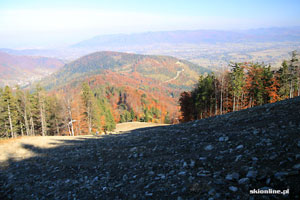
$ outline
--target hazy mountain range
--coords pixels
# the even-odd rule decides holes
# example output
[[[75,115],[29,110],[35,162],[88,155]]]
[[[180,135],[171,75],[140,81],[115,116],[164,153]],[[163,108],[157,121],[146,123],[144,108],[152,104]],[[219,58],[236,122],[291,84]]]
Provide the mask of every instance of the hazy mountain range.
[[[151,32],[131,34],[102,35],[75,44],[71,46],[74,47],[79,48],[86,47],[93,48],[98,47],[98,48],[110,46],[114,47],[131,46],[141,45],[164,44],[200,44],[204,43],[206,44],[225,43],[260,42],[277,42],[296,41],[300,41],[300,27],[295,27],[291,28],[271,28],[253,29],[241,31],[232,31],[210,30],[196,30],[174,31]]]
[[[127,34],[102,35],[94,37],[60,49],[10,49],[4,48],[0,49],[1,55],[0,62],[1,74],[1,83],[12,84],[19,83],[24,84],[28,80],[35,80],[54,72],[65,63],[69,63],[83,56],[99,51],[113,51],[124,52],[148,55],[162,55],[171,56],[197,64],[210,70],[217,70],[228,65],[230,61],[237,62],[249,61],[256,62],[264,62],[273,66],[278,67],[284,59],[290,59],[289,53],[294,50],[300,50],[300,27],[290,27],[288,28],[268,28],[237,31],[205,30],[193,30],[167,31]],[[9,60],[17,60],[14,62],[6,62]],[[22,62],[16,61],[21,59]]]
[[[122,34],[100,35],[94,37],[63,48],[55,49],[17,49],[0,48],[0,51],[15,55],[30,55],[41,56],[58,57],[62,59],[69,59],[70,61],[92,52],[99,51],[119,51],[136,53],[153,54],[153,52],[157,52],[157,54],[161,54],[174,56],[172,52],[168,52],[169,47],[174,47],[184,51],[182,54],[178,53],[179,57],[191,49],[196,49],[197,47],[210,46],[221,44],[233,44],[231,51],[241,51],[234,49],[236,46],[241,44],[245,46],[245,47],[255,43],[268,43],[265,48],[257,46],[257,48],[262,49],[268,48],[270,43],[276,44],[279,43],[300,43],[300,27],[287,27],[285,28],[270,28],[252,29],[235,31],[221,30],[190,30],[168,31],[150,32],[127,34]]]
[[[64,65],[64,63],[61,59],[42,57],[24,56],[20,56],[8,54],[0,51],[0,85],[16,85],[14,84],[24,85],[28,84],[36,80],[38,80],[54,72],[58,69]]]

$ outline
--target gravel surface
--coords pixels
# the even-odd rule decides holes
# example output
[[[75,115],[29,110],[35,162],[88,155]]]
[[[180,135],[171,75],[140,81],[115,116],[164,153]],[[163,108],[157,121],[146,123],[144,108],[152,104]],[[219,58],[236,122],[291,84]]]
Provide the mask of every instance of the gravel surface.
[[[41,147],[23,142],[22,147],[33,154],[29,157],[20,159],[11,157],[1,162],[0,185],[0,199],[178,199],[300,199],[300,98],[292,99],[215,117],[177,125],[146,128],[129,131],[122,134],[108,135],[93,137],[68,138],[64,137],[51,139],[54,146],[50,148]],[[289,195],[249,195],[251,189],[269,189],[282,190],[289,189]]]

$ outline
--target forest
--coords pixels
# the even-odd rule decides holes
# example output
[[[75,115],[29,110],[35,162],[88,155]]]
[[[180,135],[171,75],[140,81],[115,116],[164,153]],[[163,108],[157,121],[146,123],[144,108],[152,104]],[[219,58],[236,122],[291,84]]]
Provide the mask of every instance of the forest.
[[[275,70],[269,65],[261,63],[232,63],[229,70],[214,74],[200,75],[199,80],[191,92],[182,92],[179,99],[179,106],[170,104],[173,98],[163,95],[161,90],[149,87],[150,92],[142,88],[139,82],[147,85],[145,81],[140,81],[137,75],[130,79],[129,74],[118,75],[108,71],[103,75],[94,76],[80,82],[76,81],[55,90],[47,91],[39,85],[30,90],[25,90],[18,87],[8,87],[0,88],[0,137],[8,137],[45,135],[68,135],[72,136],[102,133],[115,130],[116,123],[135,121],[159,123],[177,123],[177,119],[183,122],[200,119],[274,102],[288,98],[292,98],[300,95],[300,71],[298,55],[294,50],[291,60],[283,62],[281,67]],[[104,84],[106,83],[117,83],[115,84]]]
[[[109,104],[102,98],[95,97],[91,89],[85,82],[78,97],[74,93],[52,92],[46,92],[42,87],[38,86],[32,91],[26,91],[19,88],[11,88],[7,86],[0,90],[0,129],[1,137],[5,137],[30,136],[40,135],[44,136],[49,135],[73,135],[90,134],[97,131],[104,130],[114,130],[115,124]]]
[[[118,87],[107,85],[97,84],[96,79],[89,82],[83,82],[79,88],[70,86],[48,92],[38,85],[33,91],[26,90],[22,90],[18,87],[14,88],[7,86],[0,90],[0,137],[4,137],[31,136],[40,135],[44,136],[49,135],[68,135],[73,136],[80,135],[104,133],[115,130],[116,123],[135,121],[161,123],[171,123],[169,114],[163,106],[150,96],[137,90],[131,91],[130,88]]]
[[[291,60],[283,62],[281,67],[276,70],[271,70],[271,66],[263,63],[235,63],[231,64],[231,69],[217,75],[213,73],[209,74],[206,76],[201,75],[198,82],[192,91],[188,92],[182,92],[179,99],[181,116],[181,122],[185,122],[223,114],[264,104],[271,103],[293,97],[300,96],[300,71],[299,56],[296,51],[293,51]]]

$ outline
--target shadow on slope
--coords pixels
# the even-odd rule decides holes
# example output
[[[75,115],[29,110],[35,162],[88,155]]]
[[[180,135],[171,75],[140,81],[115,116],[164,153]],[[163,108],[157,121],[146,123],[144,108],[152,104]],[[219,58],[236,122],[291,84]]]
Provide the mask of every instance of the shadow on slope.
[[[54,148],[44,149],[30,145],[26,145],[22,147],[34,152],[37,156],[17,162],[12,157],[8,162],[8,167],[1,167],[0,177],[1,181],[1,199],[142,199],[173,199],[178,197],[192,199],[207,199],[211,196],[215,199],[295,199],[299,198],[300,140],[300,98],[293,99],[212,118],[171,126],[145,128],[131,131],[121,134],[70,140],[59,140],[62,144]],[[282,190],[289,189],[290,195],[249,195],[249,190],[260,188]]]

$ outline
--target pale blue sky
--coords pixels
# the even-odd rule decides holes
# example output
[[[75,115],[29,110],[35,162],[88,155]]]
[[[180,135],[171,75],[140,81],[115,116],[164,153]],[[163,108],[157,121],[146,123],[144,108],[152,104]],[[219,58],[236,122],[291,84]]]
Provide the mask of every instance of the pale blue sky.
[[[151,0],[147,1],[139,0],[51,0],[47,1],[43,0],[0,0],[0,47],[40,47],[61,46],[74,43],[101,34],[128,33],[151,31],[170,30],[218,29],[220,30],[260,28],[265,27],[300,26],[300,0]]]

